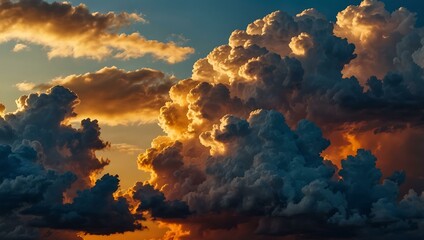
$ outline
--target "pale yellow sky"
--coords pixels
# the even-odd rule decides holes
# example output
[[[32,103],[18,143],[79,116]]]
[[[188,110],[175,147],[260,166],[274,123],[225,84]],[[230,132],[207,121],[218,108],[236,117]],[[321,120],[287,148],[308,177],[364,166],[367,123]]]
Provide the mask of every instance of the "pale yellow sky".
[[[120,176],[120,181],[121,189],[125,190],[133,186],[138,181],[146,181],[150,176],[149,174],[137,168],[137,156],[150,146],[151,141],[156,137],[164,133],[157,123],[152,123],[148,124],[129,126],[102,126],[102,139],[111,143],[112,143],[111,148],[97,152],[97,156],[110,159],[110,163],[99,176],[100,178],[104,173],[116,174]],[[126,145],[129,147],[133,147],[135,149],[118,149],[119,144]]]

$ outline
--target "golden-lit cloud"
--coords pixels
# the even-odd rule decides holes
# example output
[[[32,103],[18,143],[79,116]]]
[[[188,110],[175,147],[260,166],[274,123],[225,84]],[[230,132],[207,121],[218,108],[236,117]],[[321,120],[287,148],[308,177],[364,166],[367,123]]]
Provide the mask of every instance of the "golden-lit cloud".
[[[183,229],[183,225],[182,224],[174,223],[160,222],[161,221],[158,222],[160,227],[163,227],[168,229],[168,231],[166,231],[164,235],[161,239],[164,240],[180,240],[184,239],[184,237],[190,236],[191,233],[190,230],[187,230]]]
[[[12,50],[14,52],[18,52],[26,50],[29,50],[29,47],[28,46],[24,44],[19,43],[17,44],[16,44]]]
[[[392,235],[397,227],[387,221],[398,221],[404,217],[421,225],[423,218],[412,220],[403,208],[408,201],[415,202],[408,207],[422,206],[421,197],[412,190],[400,203],[398,193],[406,175],[398,169],[407,169],[415,180],[421,175],[407,166],[387,167],[394,158],[380,153],[393,151],[397,137],[408,142],[415,140],[421,147],[422,139],[407,133],[414,130],[422,133],[423,91],[423,71],[412,60],[412,55],[421,45],[408,45],[407,37],[401,45],[398,40],[380,47],[378,41],[371,41],[376,30],[367,31],[370,26],[378,27],[380,23],[369,22],[352,34],[369,47],[376,46],[376,57],[384,58],[384,48],[400,50],[392,54],[401,67],[380,72],[382,80],[373,77],[368,83],[369,89],[363,88],[364,79],[369,77],[361,72],[354,78],[344,78],[344,72],[354,60],[366,58],[366,53],[351,40],[334,34],[338,27],[347,32],[352,31],[351,26],[336,26],[315,10],[309,9],[293,17],[281,11],[274,12],[248,25],[247,30],[237,30],[232,33],[227,45],[218,46],[205,57],[194,64],[192,78],[180,81],[170,89],[170,100],[160,109],[159,124],[167,135],[154,139],[151,147],[138,156],[139,169],[151,172],[150,184],[161,190],[167,198],[185,201],[193,213],[182,226],[191,232],[185,239],[196,239],[229,235],[233,237],[245,229],[241,227],[250,221],[249,228],[242,236],[258,234],[258,239],[265,239],[268,234],[304,238],[321,236],[330,237],[372,237],[376,235]],[[340,16],[351,8],[369,7],[385,14],[384,5],[377,1],[365,1],[359,6],[348,7]],[[409,29],[409,11],[401,8],[397,14],[386,16],[396,23],[397,18],[405,20],[405,29]],[[422,233],[422,228],[409,225],[410,237]],[[420,155],[424,156],[417,147],[404,148]],[[421,166],[422,161],[415,157],[410,165]],[[398,148],[397,157],[411,155]],[[370,66],[362,61],[360,66],[367,70]],[[363,147],[378,153],[378,159]],[[408,187],[421,187],[418,181]],[[372,10],[364,10],[363,15],[371,14]],[[215,213],[219,213],[216,222],[212,219]],[[383,228],[369,223],[382,224]],[[237,229],[232,233],[225,229]]]
[[[27,82],[20,82],[22,83],[17,83],[15,86],[17,87],[19,91],[25,92],[35,90],[33,89],[37,86],[36,85],[35,83]]]
[[[159,225],[170,230],[163,233],[163,239],[312,239],[333,238],[356,239],[395,238],[420,239],[424,231],[424,193],[418,194],[411,188],[403,198],[401,185],[405,180],[405,173],[397,170],[404,169],[417,181],[409,186],[416,187],[422,185],[424,97],[424,70],[417,65],[417,51],[421,46],[419,35],[395,43],[397,51],[393,56],[401,66],[388,74],[382,72],[382,79],[370,78],[367,90],[362,85],[366,74],[346,79],[343,74],[355,58],[355,46],[350,38],[371,47],[379,42],[373,42],[373,21],[379,21],[386,11],[379,1],[365,0],[361,5],[350,7],[339,15],[347,18],[350,9],[368,8],[356,17],[365,18],[375,10],[378,17],[358,28],[346,25],[347,39],[333,34],[343,26],[341,20],[336,27],[315,10],[309,9],[295,16],[279,11],[270,14],[249,24],[246,30],[234,30],[227,44],[217,47],[209,54],[195,63],[192,78],[179,81],[159,71],[148,69],[128,71],[111,67],[92,73],[62,77],[41,85],[26,82],[16,85],[21,90],[49,90],[47,94],[34,94],[18,99],[19,110],[6,116],[0,123],[0,139],[10,144],[33,144],[24,148],[0,147],[0,157],[12,171],[0,171],[0,177],[8,178],[0,186],[10,190],[11,182],[34,176],[45,177],[54,183],[47,193],[29,203],[24,192],[15,208],[20,210],[31,204],[37,205],[14,215],[24,224],[29,223],[21,214],[39,217],[37,224],[55,229],[80,231],[91,234],[112,234],[143,229],[140,221],[149,219],[161,221]],[[74,110],[82,116],[94,117],[110,124],[141,122],[157,118],[166,136],[157,136],[148,148],[138,156],[138,167],[152,175],[148,181],[138,182],[125,193],[118,192],[119,180],[117,176],[106,175],[89,186],[80,186],[81,191],[63,207],[61,196],[67,185],[47,170],[68,170],[81,179],[110,163],[95,156],[96,152],[110,146],[113,150],[136,151],[138,147],[120,143],[110,144],[99,140],[100,128],[97,121],[83,120],[81,129],[74,129],[64,121],[75,115]],[[95,165],[90,168],[78,161],[80,155]],[[46,161],[38,161],[39,153],[49,154]],[[43,201],[44,196],[53,198],[55,206]],[[63,165],[62,160],[70,160],[80,164]],[[358,47],[356,53],[366,59]],[[394,44],[385,45],[392,52]],[[16,204],[13,198],[7,204]],[[404,9],[397,14],[409,13]],[[56,185],[63,185],[59,192]],[[99,209],[94,206],[107,206]]]
[[[129,154],[133,154],[138,153],[143,151],[144,149],[139,147],[139,146],[131,144],[125,143],[112,143],[110,147],[110,149],[115,151],[122,152]]]
[[[391,13],[386,10],[383,2],[375,0],[365,0],[357,6],[351,5],[337,15],[337,20],[334,27],[334,34],[342,38],[347,38],[349,42],[355,44],[355,52],[358,56],[352,62],[345,66],[343,73],[345,77],[356,76],[363,84],[370,76],[384,77],[388,72],[392,70],[399,60],[397,58],[397,46],[403,38],[415,29],[416,15],[404,8],[400,8]]]
[[[155,121],[158,117],[160,108],[169,100],[168,92],[171,87],[176,81],[173,77],[156,70],[144,68],[133,71],[127,71],[113,67],[106,67],[94,73],[87,73],[79,75],[72,75],[55,79],[49,83],[45,84],[37,85],[33,83],[25,82],[17,84],[18,90],[27,91],[35,89],[40,90],[45,90],[56,85],[61,85],[70,89],[78,95],[80,103],[76,108],[77,118],[82,119],[88,117],[99,119],[102,123],[111,125],[137,123],[142,123]]]
[[[301,56],[305,55],[306,51],[313,47],[313,42],[310,36],[306,33],[302,33],[297,36],[292,38],[290,44],[289,42],[289,46],[292,51],[295,55],[299,55]]]
[[[48,48],[48,58],[60,57],[87,58],[100,60],[111,56],[122,59],[138,58],[148,54],[170,63],[174,63],[185,60],[188,55],[194,52],[192,48],[179,46],[173,42],[164,43],[154,40],[148,40],[137,32],[127,34],[118,32],[124,27],[132,23],[146,21],[138,14],[125,12],[118,14],[111,12],[103,14],[97,12],[93,13],[84,5],[73,6],[67,2],[60,2],[49,3],[41,0],[21,1],[12,1],[6,0],[0,2],[0,43],[19,40],[29,43],[41,45]]]

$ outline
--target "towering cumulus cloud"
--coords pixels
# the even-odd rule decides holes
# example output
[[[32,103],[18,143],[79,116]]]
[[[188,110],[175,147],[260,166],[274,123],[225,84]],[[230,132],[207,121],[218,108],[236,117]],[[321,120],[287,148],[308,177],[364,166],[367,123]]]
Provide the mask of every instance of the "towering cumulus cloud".
[[[13,219],[0,226],[0,236],[6,239],[45,238],[47,231],[62,235],[74,231],[96,234],[120,233],[142,228],[140,221],[148,216],[170,224],[177,233],[169,234],[184,239],[424,239],[424,194],[419,192],[423,189],[424,143],[424,72],[422,67],[423,29],[414,27],[415,15],[403,8],[389,14],[380,1],[366,0],[358,6],[350,6],[339,14],[335,24],[313,9],[308,9],[293,17],[279,10],[249,24],[246,30],[237,30],[232,33],[227,45],[220,46],[194,64],[192,78],[174,82],[159,72],[147,68],[127,73],[115,68],[106,68],[94,73],[64,78],[47,85],[61,84],[74,89],[90,107],[115,95],[124,96],[136,92],[148,100],[153,99],[153,109],[163,101],[158,120],[166,135],[154,138],[151,147],[138,156],[138,167],[151,173],[150,181],[138,183],[123,196],[116,192],[119,182],[116,176],[105,175],[94,183],[90,177],[108,163],[96,157],[94,152],[109,145],[99,138],[100,130],[96,121],[83,119],[79,130],[65,124],[75,114],[76,94],[63,87],[52,87],[48,92],[20,98],[18,111],[0,118],[0,182],[0,194],[5,201],[0,209],[2,218]],[[108,93],[93,100],[84,89],[89,85]],[[82,101],[80,111],[88,115],[108,111],[100,105],[97,112],[85,109]],[[106,91],[112,86],[119,86],[124,93]],[[136,104],[136,108],[145,109],[147,105]],[[122,103],[136,100],[123,98]]]
[[[415,14],[410,12],[404,8],[400,8],[392,13],[389,13],[385,8],[384,3],[374,0],[367,0],[362,2],[359,6],[350,6],[337,15],[337,21],[335,25],[334,34],[342,38],[346,38],[351,42],[355,44],[358,57],[342,70],[345,76],[354,76],[364,83],[369,77],[374,76],[381,78],[385,76],[387,72],[394,68],[400,63],[395,57],[399,57],[396,47],[401,40],[406,36],[416,31],[415,26]]]
[[[315,9],[308,9],[293,17],[283,12],[275,12],[250,24],[246,30],[233,31],[228,45],[218,46],[205,58],[195,62],[192,78],[179,82],[170,89],[170,100],[161,108],[159,122],[167,135],[158,137],[152,142],[152,147],[139,156],[138,162],[141,169],[151,172],[151,184],[162,190],[170,201],[182,200],[188,204],[192,216],[180,222],[191,234],[182,239],[249,239],[284,238],[288,237],[330,239],[342,237],[360,239],[398,238],[419,239],[424,237],[423,195],[411,190],[401,195],[399,186],[406,180],[408,185],[420,189],[422,172],[413,169],[423,165],[422,140],[423,132],[424,81],[419,59],[422,49],[422,29],[414,27],[414,15],[403,8],[390,15],[381,2],[365,0],[360,6],[351,6],[339,14],[337,23],[333,24]],[[393,151],[397,139],[417,142],[408,148],[396,148],[398,165],[388,152]],[[372,30],[377,24],[387,37],[383,45],[379,42],[380,33]],[[416,181],[410,181],[403,171],[393,171],[394,167],[404,168]],[[355,27],[369,29],[357,40]],[[372,154],[361,147],[368,147],[378,153],[379,160]],[[360,25],[344,25],[342,20],[354,22]],[[363,49],[378,45],[370,53]],[[377,65],[370,66],[366,61],[373,61]],[[359,20],[349,20],[356,14]]]
[[[138,58],[150,53],[156,58],[172,63],[184,60],[189,54],[193,53],[193,49],[188,47],[181,47],[172,42],[166,43],[146,39],[137,32],[129,34],[118,33],[120,29],[134,22],[145,21],[142,17],[133,13],[126,13],[116,14],[111,12],[106,14],[96,13],[91,13],[85,5],[73,6],[68,2],[58,3],[59,2],[49,3],[42,0],[30,0],[10,1],[6,0],[0,2],[0,43],[15,40],[46,46],[49,50],[48,54],[49,58],[59,57],[90,58],[99,60],[109,56],[123,59]]]

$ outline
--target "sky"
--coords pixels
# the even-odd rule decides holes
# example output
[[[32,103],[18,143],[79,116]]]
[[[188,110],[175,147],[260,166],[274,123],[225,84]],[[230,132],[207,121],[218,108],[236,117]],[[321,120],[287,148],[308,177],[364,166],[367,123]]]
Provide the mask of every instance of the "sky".
[[[0,239],[176,239],[397,239],[401,236],[421,240],[424,236],[424,124],[424,5],[418,0],[321,0],[234,0],[230,1],[92,0],[59,2],[38,0],[0,1],[0,178],[0,196],[4,203],[0,208]]]

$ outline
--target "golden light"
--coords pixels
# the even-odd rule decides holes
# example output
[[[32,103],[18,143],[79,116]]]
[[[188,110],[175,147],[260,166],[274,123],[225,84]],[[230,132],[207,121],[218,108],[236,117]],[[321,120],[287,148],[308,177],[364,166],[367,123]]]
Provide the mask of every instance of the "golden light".
[[[312,38],[309,34],[301,32],[298,36],[294,37],[291,38],[291,42],[289,44],[290,49],[292,50],[293,54],[300,56],[304,56],[309,49],[313,47],[314,43]]]

